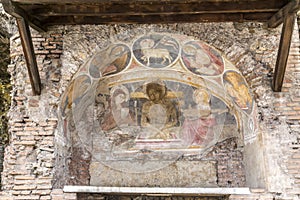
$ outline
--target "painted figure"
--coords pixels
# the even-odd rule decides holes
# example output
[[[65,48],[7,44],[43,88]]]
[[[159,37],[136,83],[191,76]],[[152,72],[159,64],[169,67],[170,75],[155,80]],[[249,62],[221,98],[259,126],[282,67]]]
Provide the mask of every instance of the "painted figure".
[[[109,96],[104,94],[98,94],[98,96],[102,96],[101,101],[100,101],[95,105],[96,119],[97,120],[98,120],[101,130],[106,131],[113,129],[117,126],[117,125],[114,119],[113,115],[111,111],[111,106],[109,102]]]
[[[111,99],[112,111],[114,119],[119,127],[123,126],[127,126],[133,124],[133,122],[130,111],[129,106],[129,92],[127,88],[122,85],[120,85],[113,88],[112,87],[111,93],[112,101]]]
[[[205,49],[197,43],[195,42],[189,42],[183,46],[183,56],[182,58],[185,65],[186,65],[188,69],[194,73],[201,75],[215,75],[220,74],[223,70],[224,66],[223,65],[222,58],[215,55],[217,53],[209,49]]]
[[[245,81],[241,75],[234,71],[228,71],[230,72],[226,72],[224,76],[224,84],[227,91],[239,107],[244,110],[249,110],[251,113],[252,107],[252,99],[248,88]]]
[[[87,92],[91,84],[91,80],[89,76],[83,75],[77,77],[73,80],[69,86],[61,101],[61,111],[63,116],[65,116],[67,112],[71,109],[72,105],[77,105],[80,100]]]
[[[163,132],[168,129],[177,125],[178,121],[178,117],[176,108],[173,102],[166,98],[165,98],[167,93],[165,85],[163,83],[153,82],[146,85],[146,93],[148,97],[148,101],[143,104],[142,109],[141,126],[151,128],[155,131],[157,131],[157,135],[153,137],[156,138],[158,137],[166,139],[171,137],[167,134]]]
[[[89,70],[90,75],[94,78],[99,78],[106,75],[109,75],[117,73],[125,69],[128,65],[131,59],[131,53],[130,48],[125,45],[121,44],[117,44],[112,47],[109,50],[100,52],[94,56],[93,57],[90,63]]]
[[[194,107],[190,107],[184,111],[185,120],[183,124],[182,131],[184,143],[188,145],[200,145],[206,141],[211,140],[214,138],[212,127],[216,124],[215,118],[211,112],[210,101],[210,94],[204,89],[196,89],[193,94],[193,99],[196,104]]]

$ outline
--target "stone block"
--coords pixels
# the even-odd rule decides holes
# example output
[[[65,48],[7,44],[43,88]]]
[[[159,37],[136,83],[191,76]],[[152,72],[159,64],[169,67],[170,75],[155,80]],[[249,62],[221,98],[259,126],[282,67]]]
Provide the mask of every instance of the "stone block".
[[[91,185],[96,186],[126,186],[131,187],[135,186],[137,187],[141,186],[158,187],[170,187],[174,186],[179,187],[217,187],[217,176],[216,163],[213,161],[177,161],[168,166],[156,171],[144,173],[128,173],[115,170],[106,166],[99,162],[92,162],[90,168],[91,182],[90,180]]]

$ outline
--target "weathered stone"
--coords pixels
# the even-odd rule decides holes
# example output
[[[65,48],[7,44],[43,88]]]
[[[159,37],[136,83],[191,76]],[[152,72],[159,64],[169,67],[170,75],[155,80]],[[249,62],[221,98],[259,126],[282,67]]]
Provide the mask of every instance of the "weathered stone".
[[[136,173],[138,174],[122,172],[110,168],[98,162],[92,162],[90,166],[91,181],[91,185],[113,186],[117,186],[140,187],[146,185],[150,187],[217,187],[216,170],[216,163],[212,161],[175,161],[174,163],[162,169],[153,172],[143,173]],[[126,161],[120,163],[126,165]],[[193,174],[193,176],[188,176],[188,174]]]

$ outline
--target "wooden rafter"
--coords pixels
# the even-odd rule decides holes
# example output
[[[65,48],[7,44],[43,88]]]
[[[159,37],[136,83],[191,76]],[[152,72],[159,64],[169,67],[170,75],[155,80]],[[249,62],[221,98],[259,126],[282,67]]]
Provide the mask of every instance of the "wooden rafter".
[[[293,0],[281,9],[274,15],[272,17],[268,22],[268,27],[273,28],[277,27],[278,25],[282,24],[287,15],[289,15],[291,13],[296,13],[300,8],[299,3],[300,5],[300,1],[298,0]]]
[[[278,92],[281,91],[284,79],[289,52],[290,48],[292,35],[296,16],[296,13],[299,9],[300,0],[293,0],[281,9],[274,15],[272,17],[268,22],[268,27],[272,28],[276,27],[282,23],[283,23],[280,42],[275,69],[274,74],[272,85],[274,91]]]
[[[28,23],[25,19],[26,18],[27,18],[25,13],[12,4],[12,2],[8,0],[2,0],[3,5],[4,9],[12,15],[16,17],[17,24],[21,40],[23,50],[27,66],[29,76],[32,88],[33,94],[34,95],[40,95],[41,93],[41,82],[39,74],[35,55],[32,40]]]
[[[19,31],[23,50],[25,58],[27,65],[28,72],[32,88],[33,94],[34,95],[40,95],[41,93],[41,82],[37,65],[37,63],[34,51],[32,40],[30,33],[29,27],[25,19],[21,18],[17,18],[17,24]]]
[[[26,11],[16,4],[14,3],[10,0],[1,0],[2,4],[6,12],[18,19],[18,18],[22,18],[26,20],[30,25],[32,27],[38,31],[42,32],[46,31],[46,29],[44,25],[38,20],[34,18],[29,16]]]
[[[293,29],[295,23],[296,15],[295,13],[289,13],[285,16],[281,35],[280,43],[278,51],[277,60],[276,64],[275,69],[272,86],[273,86],[273,90],[276,92],[280,92],[282,88],[288,57],[290,48]]]

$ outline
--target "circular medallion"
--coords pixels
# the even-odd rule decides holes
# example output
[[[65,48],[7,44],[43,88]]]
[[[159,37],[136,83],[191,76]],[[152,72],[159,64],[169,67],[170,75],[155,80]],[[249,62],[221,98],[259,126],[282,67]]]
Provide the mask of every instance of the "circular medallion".
[[[219,52],[207,45],[199,41],[191,41],[182,46],[182,55],[181,57],[184,64],[187,68],[187,69],[196,74],[200,75],[213,76],[221,74],[224,70],[224,65],[222,57]]]
[[[147,67],[154,68],[162,68],[168,66],[169,66],[174,63],[177,59],[180,51],[179,49],[180,49],[178,42],[174,39],[169,36],[165,35],[152,34],[150,35],[144,36],[136,40],[133,45],[133,53],[137,61],[141,64]]]

